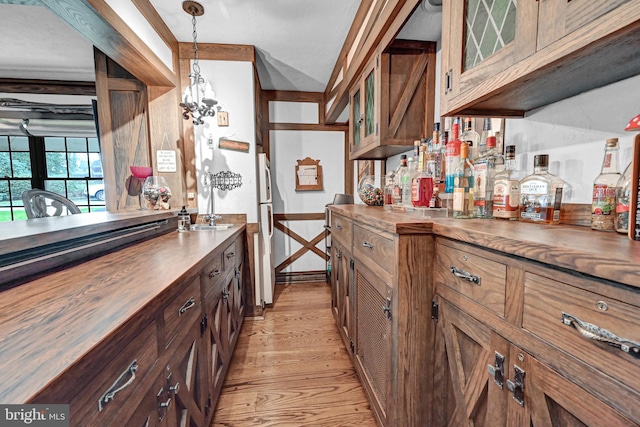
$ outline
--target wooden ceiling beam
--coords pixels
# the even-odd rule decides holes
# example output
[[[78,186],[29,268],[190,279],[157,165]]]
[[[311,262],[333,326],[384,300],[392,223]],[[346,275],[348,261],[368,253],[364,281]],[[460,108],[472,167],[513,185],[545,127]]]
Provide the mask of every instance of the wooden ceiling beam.
[[[52,80],[20,79],[6,78],[0,80],[0,92],[11,93],[22,93],[45,94],[96,96],[95,82],[79,81],[60,81]]]

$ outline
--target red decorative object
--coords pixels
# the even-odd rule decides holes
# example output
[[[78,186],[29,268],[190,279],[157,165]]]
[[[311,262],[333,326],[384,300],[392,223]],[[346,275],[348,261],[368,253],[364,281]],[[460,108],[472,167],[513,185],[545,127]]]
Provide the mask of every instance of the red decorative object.
[[[626,125],[625,131],[640,131],[640,114],[631,119],[627,126]]]
[[[143,181],[148,177],[153,175],[153,169],[152,167],[140,166],[130,166],[130,169],[133,176]]]

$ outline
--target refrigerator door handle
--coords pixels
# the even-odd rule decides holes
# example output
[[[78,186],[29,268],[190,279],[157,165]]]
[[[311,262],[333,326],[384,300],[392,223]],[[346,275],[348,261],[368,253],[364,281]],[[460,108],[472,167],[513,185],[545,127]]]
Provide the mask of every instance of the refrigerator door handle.
[[[266,196],[267,200],[264,202],[270,203],[272,202],[271,185],[271,178],[270,171],[269,167],[265,167],[266,175],[266,183],[264,183],[266,192]]]
[[[273,236],[274,230],[274,218],[272,208],[271,206],[268,207],[270,222],[269,238],[270,240]]]

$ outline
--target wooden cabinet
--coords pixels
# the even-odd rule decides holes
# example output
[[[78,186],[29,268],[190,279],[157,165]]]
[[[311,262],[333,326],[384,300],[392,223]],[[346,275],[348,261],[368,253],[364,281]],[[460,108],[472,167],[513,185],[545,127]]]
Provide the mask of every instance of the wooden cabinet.
[[[72,426],[98,425],[157,426],[175,427],[179,426],[200,427],[209,426],[243,321],[245,309],[245,298],[243,277],[244,261],[244,233],[230,234],[228,239],[219,241],[218,246],[210,252],[205,249],[200,258],[188,262],[195,267],[186,270],[174,269],[169,272],[174,278],[171,283],[158,285],[159,292],[150,296],[149,303],[138,307],[88,353],[74,363],[35,396],[29,403],[69,403]],[[124,261],[139,252],[133,246],[128,252],[113,255]],[[184,244],[201,237],[194,233],[177,237]],[[209,243],[201,239],[189,247],[208,247]],[[76,298],[85,293],[72,289],[71,294]],[[108,272],[101,272],[101,280],[112,275]],[[92,282],[92,292],[96,294],[98,286]],[[176,241],[164,242],[174,248]],[[110,263],[110,255],[106,255],[105,263]],[[176,233],[162,238],[170,240]],[[127,266],[126,271],[137,271]],[[153,286],[145,282],[142,286]],[[73,276],[71,269],[67,274]]]
[[[383,426],[430,425],[432,386],[431,376],[433,372],[432,357],[434,326],[429,320],[432,295],[432,278],[430,266],[426,261],[433,253],[433,236],[416,230],[399,232],[395,230],[381,229],[376,221],[368,222],[365,217],[349,218],[332,211],[332,242],[335,257],[342,253],[341,263],[333,267],[332,286],[338,302],[333,307],[346,348],[352,350],[354,365],[379,422]],[[427,375],[416,375],[419,371]]]
[[[432,115],[435,96],[435,44],[431,42],[420,42],[397,40],[382,52],[376,52],[368,65],[350,91],[350,159],[383,159],[406,150],[413,146],[414,141],[431,133],[433,124]]]
[[[611,289],[607,283],[550,269],[524,260],[438,237],[436,246],[435,285],[438,328],[435,349],[436,388],[434,425],[481,425],[504,426],[537,425],[566,426],[635,425],[640,421],[637,405],[639,387],[629,378],[635,378],[640,371],[633,344],[638,342],[637,320],[632,313],[638,309],[639,295],[629,289]],[[616,339],[611,334],[623,336]]]
[[[523,116],[524,112],[640,73],[640,61],[633,52],[640,39],[637,29],[640,18],[640,0],[620,0],[597,2],[587,0],[518,2],[511,0],[496,1],[490,9],[486,1],[443,2],[442,71],[440,113],[446,115]]]

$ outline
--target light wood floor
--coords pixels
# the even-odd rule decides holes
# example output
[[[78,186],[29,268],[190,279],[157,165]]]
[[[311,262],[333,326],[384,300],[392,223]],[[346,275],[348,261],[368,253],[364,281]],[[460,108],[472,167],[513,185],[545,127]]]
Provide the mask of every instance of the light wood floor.
[[[338,332],[330,307],[330,287],[323,282],[304,284],[277,285],[273,309],[268,310],[264,320],[245,320],[214,416],[212,426],[362,426],[377,426],[374,416]]]

